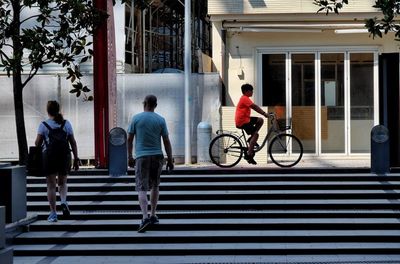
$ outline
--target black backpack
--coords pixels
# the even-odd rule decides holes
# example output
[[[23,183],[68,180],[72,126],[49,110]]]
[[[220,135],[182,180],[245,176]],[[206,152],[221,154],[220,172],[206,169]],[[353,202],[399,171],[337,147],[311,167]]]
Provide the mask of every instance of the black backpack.
[[[67,132],[63,129],[65,125],[66,121],[67,120],[63,120],[63,122],[60,127],[56,128],[52,128],[45,122],[42,123],[48,128],[49,132],[48,137],[49,141],[48,143],[45,139],[46,149],[46,157],[50,163],[54,161],[56,163],[67,158],[70,151],[68,141],[68,136]]]

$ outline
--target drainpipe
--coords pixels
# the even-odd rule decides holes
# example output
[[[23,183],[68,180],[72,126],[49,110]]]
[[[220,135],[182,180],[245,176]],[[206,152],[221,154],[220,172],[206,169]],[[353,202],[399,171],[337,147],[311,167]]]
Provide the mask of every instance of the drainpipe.
[[[61,78],[60,74],[57,74],[57,98],[59,105],[60,103],[60,105],[62,109],[62,104],[61,89]]]
[[[221,103],[224,107],[226,104],[226,88],[225,84],[226,80],[226,29],[222,29],[221,32],[222,43],[221,44],[221,78],[222,82],[221,97]]]
[[[185,51],[184,49],[185,57],[184,61],[185,79],[184,83],[185,87],[184,91],[185,101],[184,107],[185,119],[185,165],[191,164],[191,148],[190,125],[190,89],[191,67],[192,62],[191,59],[191,52],[192,48],[191,41],[191,0],[185,0],[185,30],[184,35]]]

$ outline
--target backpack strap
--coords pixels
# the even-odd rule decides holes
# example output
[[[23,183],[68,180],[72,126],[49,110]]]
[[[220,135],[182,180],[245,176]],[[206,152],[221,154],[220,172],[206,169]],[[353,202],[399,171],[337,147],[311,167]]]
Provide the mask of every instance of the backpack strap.
[[[49,130],[49,132],[53,130],[44,120],[43,122],[42,122],[45,127]],[[46,139],[47,138],[44,138],[44,142],[47,148],[48,145],[48,143]]]
[[[43,123],[43,126],[44,124],[49,131],[53,130],[45,121],[41,122]]]
[[[49,126],[51,125],[49,125],[44,121],[42,122],[50,132],[52,130],[54,129]],[[64,119],[60,127],[62,129],[63,129],[66,123],[66,119],[65,121]]]

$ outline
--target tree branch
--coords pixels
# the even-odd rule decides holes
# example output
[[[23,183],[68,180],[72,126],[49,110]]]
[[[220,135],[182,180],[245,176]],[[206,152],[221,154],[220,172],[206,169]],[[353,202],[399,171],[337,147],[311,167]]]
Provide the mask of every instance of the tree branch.
[[[26,86],[26,85],[36,74],[39,68],[36,68],[32,74],[32,70],[34,69],[31,69],[31,70],[28,77],[22,84],[21,90],[22,89]]]
[[[21,21],[20,24],[21,25],[25,22],[33,18],[41,16],[39,15],[34,15],[32,16],[31,16]]]
[[[6,53],[2,50],[0,50],[0,52],[1,56],[7,58],[5,59],[9,61],[10,59]]]
[[[7,46],[11,48],[13,48],[13,45],[6,43],[4,43],[0,46]]]

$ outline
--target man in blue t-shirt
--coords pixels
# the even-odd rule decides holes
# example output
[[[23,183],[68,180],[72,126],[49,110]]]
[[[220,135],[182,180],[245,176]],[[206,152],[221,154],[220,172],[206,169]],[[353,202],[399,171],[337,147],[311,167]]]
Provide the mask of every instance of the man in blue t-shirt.
[[[166,167],[168,171],[174,168],[172,156],[172,149],[165,120],[163,117],[154,112],[157,105],[157,98],[153,95],[147,95],[144,100],[144,112],[134,116],[128,128],[128,149],[129,167],[135,167],[135,179],[139,202],[143,217],[139,227],[138,232],[145,232],[147,228],[150,224],[158,224],[159,222],[156,212],[156,207],[158,202],[159,192],[160,176],[162,168],[164,162],[164,158],[161,146],[161,138],[163,139],[164,147],[168,158]],[[151,213],[149,217],[148,213],[148,204],[147,193],[150,189]],[[135,148],[136,162],[133,158],[132,154],[134,137],[135,139]]]

